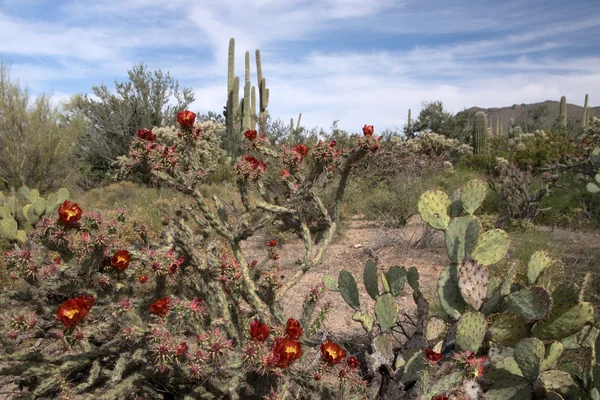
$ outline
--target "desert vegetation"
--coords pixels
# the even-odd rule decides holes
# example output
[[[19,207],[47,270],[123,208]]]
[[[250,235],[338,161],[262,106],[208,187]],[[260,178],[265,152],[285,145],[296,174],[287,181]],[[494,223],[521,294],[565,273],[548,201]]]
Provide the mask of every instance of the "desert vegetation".
[[[288,124],[269,115],[269,92],[259,49],[255,53],[257,83],[252,86],[250,53],[246,51],[244,81],[235,73],[235,40],[230,40],[224,111],[202,114],[189,109],[195,95],[168,74],[135,64],[127,82],[92,87],[93,96],[76,95],[59,107],[47,95],[31,100],[25,87],[0,65],[0,244],[3,249],[0,266],[0,398],[17,399],[485,399],[600,399],[599,237],[600,215],[600,120],[586,95],[581,115],[567,115],[568,105],[564,95],[554,115],[545,104],[515,113],[467,108],[453,116],[440,101],[426,102],[414,121],[410,110],[403,130],[379,132],[373,120],[351,132],[302,127],[300,114]]]

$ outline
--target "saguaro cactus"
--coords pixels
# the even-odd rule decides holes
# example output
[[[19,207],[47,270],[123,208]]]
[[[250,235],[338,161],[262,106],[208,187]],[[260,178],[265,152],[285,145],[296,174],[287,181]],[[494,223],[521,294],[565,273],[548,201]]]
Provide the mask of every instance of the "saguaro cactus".
[[[582,127],[586,127],[589,119],[589,115],[588,98],[588,94],[585,95],[585,100],[584,105],[582,118],[581,123]]]
[[[475,115],[474,125],[473,130],[473,148],[475,154],[484,154],[487,150],[487,119],[486,114],[482,111],[478,111]]]
[[[508,134],[508,138],[512,140],[515,136],[514,132],[515,124],[514,118],[511,118],[509,122]]]
[[[560,105],[559,126],[561,130],[566,130],[567,128],[567,109],[566,96],[562,96],[561,99]]]
[[[235,75],[235,41],[232,37],[229,42],[228,57],[228,72],[227,103],[223,114],[226,118],[226,131],[224,141],[225,146],[228,154],[231,158],[233,164],[241,153],[241,144],[244,140],[243,133],[247,130],[256,128],[257,117],[255,113],[259,112],[259,120],[260,128],[263,132],[266,125],[269,91],[266,85],[266,80],[262,75],[262,68],[260,56],[260,51],[256,50],[256,58],[258,85],[259,99],[258,109],[257,111],[256,92],[255,86],[251,86],[250,54],[247,50],[245,53],[245,70],[243,92],[243,97],[240,102],[239,96],[240,86],[240,78]]]
[[[411,130],[412,121],[411,118],[411,109],[409,109],[408,112],[407,128],[407,132],[410,132]]]

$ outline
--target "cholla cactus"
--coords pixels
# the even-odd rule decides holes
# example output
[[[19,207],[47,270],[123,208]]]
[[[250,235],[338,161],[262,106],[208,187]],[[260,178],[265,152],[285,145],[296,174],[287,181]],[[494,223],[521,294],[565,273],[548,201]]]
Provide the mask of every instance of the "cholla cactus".
[[[188,194],[192,201],[173,206],[174,215],[159,243],[148,242],[147,228],[135,224],[133,228],[140,234],[140,244],[125,242],[119,234],[129,222],[122,211],[100,216],[66,200],[57,214],[39,223],[24,247],[7,254],[5,262],[13,280],[22,279],[30,294],[4,293],[0,299],[4,308],[1,329],[5,351],[0,360],[14,363],[0,370],[0,375],[12,375],[29,388],[32,398],[73,395],[122,400],[136,396],[158,398],[157,387],[187,398],[256,398],[292,390],[313,398],[330,397],[334,387],[313,384],[315,375],[335,374],[344,397],[358,400],[368,392],[357,368],[358,361],[346,355],[339,345],[328,340],[321,347],[322,361],[317,365],[304,362],[309,344],[307,334],[315,334],[327,311],[326,305],[313,317],[322,287],[315,288],[308,294],[301,321],[283,315],[279,300],[308,272],[320,264],[337,226],[344,191],[353,166],[365,156],[378,150],[381,145],[368,125],[354,149],[339,149],[335,142],[289,148],[273,146],[254,131],[245,132],[248,152],[236,166],[241,207],[236,208],[214,196],[207,199],[199,188],[204,142],[191,111],[178,113],[179,134],[172,129],[142,131],[132,145],[130,157],[121,166],[134,169],[147,163],[154,179]],[[274,220],[304,240],[305,248],[300,271],[285,281],[281,276],[276,242],[267,242],[261,261],[247,259],[240,244]],[[28,335],[44,336],[44,344],[60,350],[39,356],[21,344]],[[316,189],[329,180],[337,185],[336,198],[327,206]],[[265,186],[263,180],[267,169],[282,171],[278,184]]]

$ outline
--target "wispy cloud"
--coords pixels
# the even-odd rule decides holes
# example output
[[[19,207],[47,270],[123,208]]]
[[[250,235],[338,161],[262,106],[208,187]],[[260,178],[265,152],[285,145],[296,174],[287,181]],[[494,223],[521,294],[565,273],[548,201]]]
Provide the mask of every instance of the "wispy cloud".
[[[70,93],[87,92],[94,84],[126,79],[126,72],[135,62],[144,62],[152,69],[168,70],[184,86],[194,88],[197,98],[193,108],[202,111],[221,111],[225,101],[228,44],[230,36],[236,39],[236,74],[243,77],[244,50],[252,53],[252,81],[256,85],[254,50],[260,47],[264,74],[271,91],[270,114],[286,121],[302,112],[305,126],[328,126],[338,118],[340,127],[355,131],[366,122],[381,128],[402,127],[409,107],[416,116],[422,100],[441,100],[453,112],[472,106],[494,107],[556,99],[565,94],[570,102],[581,104],[586,92],[594,105],[600,98],[600,43],[592,39],[600,36],[600,4],[595,0],[582,0],[574,4],[556,0],[457,1],[433,0],[202,0],[104,0],[95,2],[38,0],[0,0],[0,59],[11,64],[11,74],[30,85],[33,92],[52,91],[66,99]]]

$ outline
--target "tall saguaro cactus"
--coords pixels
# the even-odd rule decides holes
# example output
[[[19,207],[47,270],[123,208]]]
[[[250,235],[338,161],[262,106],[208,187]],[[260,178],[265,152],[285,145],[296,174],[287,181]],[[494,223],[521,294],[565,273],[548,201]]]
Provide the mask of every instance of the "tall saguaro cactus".
[[[473,131],[473,148],[475,154],[482,154],[486,153],[487,149],[487,119],[486,114],[482,111],[478,111],[475,115]]]
[[[514,118],[511,118],[509,121],[508,133],[508,137],[509,139],[513,139],[515,136],[514,127],[515,129],[515,123]]]
[[[235,75],[235,39],[231,38],[229,43],[228,56],[228,69],[227,104],[225,108],[224,115],[226,118],[226,131],[224,140],[223,140],[227,153],[231,158],[233,164],[241,154],[241,146],[244,140],[243,133],[247,130],[256,128],[257,116],[257,110],[260,114],[259,121],[261,131],[264,131],[266,125],[269,91],[266,85],[266,80],[262,75],[262,69],[260,55],[260,51],[256,49],[256,57],[258,84],[259,99],[258,110],[257,109],[256,88],[251,85],[250,55],[249,51],[245,51],[245,70],[243,90],[243,97],[240,101],[240,78]]]
[[[562,96],[561,99],[560,105],[559,126],[561,130],[566,130],[567,128],[567,109],[566,96]]]
[[[586,127],[589,119],[589,115],[588,98],[588,94],[586,94],[585,97],[584,107],[583,110],[583,114],[581,122],[582,127]]]
[[[411,132],[411,127],[412,123],[411,116],[411,109],[409,109],[408,112],[407,128],[407,132]]]

